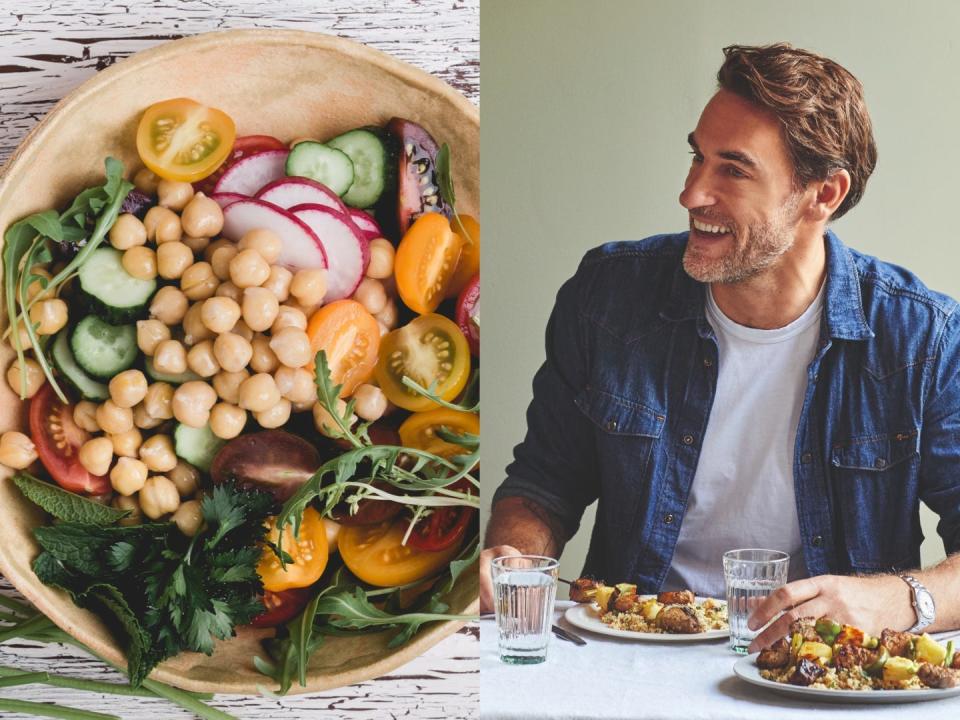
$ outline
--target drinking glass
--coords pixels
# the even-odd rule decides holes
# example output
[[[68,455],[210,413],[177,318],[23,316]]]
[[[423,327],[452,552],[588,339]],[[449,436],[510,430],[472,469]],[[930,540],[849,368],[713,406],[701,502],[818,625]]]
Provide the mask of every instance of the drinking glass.
[[[495,558],[492,562],[495,613],[498,632],[500,661],[512,664],[531,664],[543,662],[546,658],[546,650],[550,638],[559,564],[557,560],[549,557],[528,555],[514,555]]]
[[[787,582],[789,559],[788,553],[774,550],[752,548],[731,550],[724,553],[723,562],[730,630],[730,647],[735,653],[746,654],[752,641],[763,628],[751,632],[746,624],[750,614],[774,590]]]

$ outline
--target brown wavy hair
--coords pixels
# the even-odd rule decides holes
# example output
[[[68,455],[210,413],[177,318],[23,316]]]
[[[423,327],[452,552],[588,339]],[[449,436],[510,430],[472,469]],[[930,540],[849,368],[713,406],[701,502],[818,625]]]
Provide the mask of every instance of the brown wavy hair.
[[[857,204],[863,195],[867,181],[876,166],[877,154],[870,117],[865,104],[862,85],[849,71],[830,59],[785,43],[763,46],[729,46],[723,49],[725,60],[717,75],[719,86],[773,112],[779,119],[793,164],[795,187],[802,188],[810,182],[825,180],[840,168],[850,173],[851,183],[848,194],[831,218],[836,220]]]

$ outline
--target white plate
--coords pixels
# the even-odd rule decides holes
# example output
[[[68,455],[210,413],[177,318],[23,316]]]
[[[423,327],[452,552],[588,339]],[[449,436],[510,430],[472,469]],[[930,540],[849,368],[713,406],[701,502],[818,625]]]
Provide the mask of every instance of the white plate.
[[[596,607],[591,604],[578,604],[566,610],[565,617],[571,624],[588,631],[620,638],[659,642],[682,642],[711,640],[728,637],[729,631],[725,629],[721,630],[710,630],[702,633],[688,634],[655,633],[620,630],[603,623]]]
[[[807,701],[813,700],[843,703],[853,703],[882,704],[931,701],[960,695],[960,686],[942,689],[933,688],[918,690],[857,690],[829,689],[798,686],[772,681],[761,677],[756,661],[759,652],[738,659],[734,666],[734,671],[738,677],[751,684],[784,694],[795,696]]]

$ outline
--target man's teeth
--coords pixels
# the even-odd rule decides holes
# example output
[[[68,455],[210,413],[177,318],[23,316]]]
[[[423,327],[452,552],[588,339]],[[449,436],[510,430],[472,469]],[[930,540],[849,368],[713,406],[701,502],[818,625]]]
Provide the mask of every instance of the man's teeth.
[[[724,234],[729,232],[729,228],[725,226],[708,224],[695,219],[694,218],[693,224],[696,229],[703,232],[718,234]]]

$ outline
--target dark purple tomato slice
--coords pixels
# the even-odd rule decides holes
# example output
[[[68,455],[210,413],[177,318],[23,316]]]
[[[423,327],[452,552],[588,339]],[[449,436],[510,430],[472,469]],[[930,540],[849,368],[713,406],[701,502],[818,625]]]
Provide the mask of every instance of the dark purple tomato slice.
[[[221,483],[232,479],[242,486],[271,492],[279,502],[286,502],[323,463],[317,448],[298,436],[279,430],[267,430],[241,436],[227,443],[217,454],[211,466],[211,476],[214,483]]]

